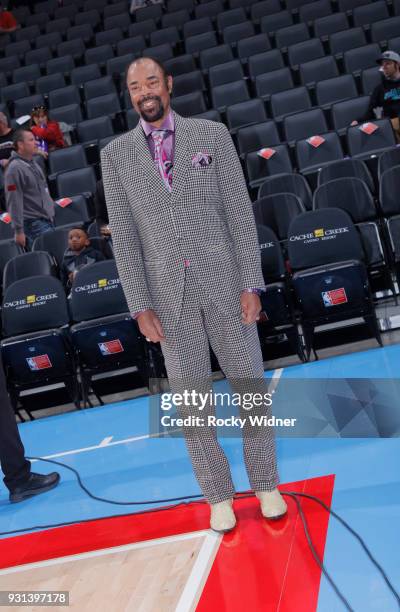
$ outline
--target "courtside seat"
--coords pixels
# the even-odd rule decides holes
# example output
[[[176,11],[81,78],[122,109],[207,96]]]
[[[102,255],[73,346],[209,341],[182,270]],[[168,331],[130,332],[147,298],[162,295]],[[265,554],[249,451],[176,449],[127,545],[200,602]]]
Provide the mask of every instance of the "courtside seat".
[[[71,328],[71,336],[80,364],[86,396],[93,383],[93,377],[97,374],[103,373],[115,374],[122,368],[134,367],[139,371],[146,387],[150,373],[149,364],[145,351],[144,340],[140,333],[136,322],[129,312],[118,274],[115,261],[110,260],[83,267],[75,276],[71,291],[71,312],[74,323]]]
[[[297,305],[301,313],[307,357],[314,346],[314,329],[324,324],[362,317],[379,343],[381,339],[370,288],[361,239],[347,212],[337,208],[309,211],[295,217],[290,225],[288,233],[288,249],[290,265],[293,271],[292,284],[295,293]]]
[[[295,313],[290,291],[284,260],[279,241],[271,228],[263,225],[257,225],[257,230],[263,276],[267,291],[262,292],[261,296],[262,310],[257,327],[262,348],[266,345],[266,340],[272,336],[280,334],[285,334],[292,350],[297,353],[300,359],[304,361],[304,355],[302,345],[295,318]]]
[[[0,344],[11,398],[15,409],[18,410],[21,391],[34,391],[37,387],[41,387],[62,383],[76,406],[80,408],[80,395],[73,352],[69,337],[69,316],[65,291],[60,280],[51,275],[39,275],[15,281],[5,290],[2,306],[4,340]],[[29,412],[29,407],[25,409]]]
[[[19,280],[39,275],[41,276],[48,275],[57,276],[57,268],[55,260],[49,253],[37,251],[35,252],[29,252],[18,255],[14,257],[6,263],[3,273],[3,289],[4,291],[13,283]]]

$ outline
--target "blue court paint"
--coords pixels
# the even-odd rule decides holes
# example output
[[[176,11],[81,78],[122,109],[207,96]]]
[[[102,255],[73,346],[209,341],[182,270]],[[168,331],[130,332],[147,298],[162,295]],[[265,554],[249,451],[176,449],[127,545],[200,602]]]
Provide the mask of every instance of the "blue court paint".
[[[323,378],[327,379],[334,378],[367,378],[372,376],[376,378],[399,378],[400,350],[400,345],[391,345],[393,346],[379,347],[364,351],[346,354],[336,357],[308,363],[290,366],[283,371],[282,378]]]
[[[184,441],[180,438],[150,438],[113,444],[134,437],[147,436],[149,429],[149,398],[140,398],[134,400],[52,417],[20,425],[20,431],[28,454],[41,456],[70,451],[80,451],[58,458],[79,471],[86,486],[95,494],[117,500],[152,500],[200,493],[191,468]],[[334,473],[336,478],[332,507],[360,532],[399,590],[399,572],[400,562],[399,547],[392,544],[399,541],[400,492],[399,479],[400,438],[278,438],[277,445],[281,482],[287,482]],[[80,490],[73,474],[61,467],[62,484],[51,493],[14,505],[9,504],[6,488],[0,487],[0,531],[127,513],[137,510],[134,506],[116,506],[92,500]],[[397,609],[393,598],[357,543],[331,517],[325,554],[325,563],[339,586],[348,597],[354,609],[366,612],[377,610],[390,612]],[[322,386],[328,381],[343,378],[395,378],[398,374],[400,346],[391,346],[289,368],[284,371],[280,385],[289,378],[322,379]],[[237,490],[249,489],[249,485],[243,462],[241,438],[222,438],[222,444],[228,456]],[[323,578],[319,602],[319,612],[334,612],[344,609]],[[35,471],[46,472],[56,468],[41,462],[34,464]],[[96,445],[112,435],[112,444],[105,447],[83,450]],[[398,411],[398,400],[393,399],[393,411]],[[137,507],[143,509],[155,506],[147,505]]]

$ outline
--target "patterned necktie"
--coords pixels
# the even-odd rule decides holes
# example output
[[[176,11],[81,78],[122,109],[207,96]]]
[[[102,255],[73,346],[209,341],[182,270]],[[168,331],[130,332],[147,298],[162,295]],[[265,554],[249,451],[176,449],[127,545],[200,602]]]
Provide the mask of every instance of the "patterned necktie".
[[[172,189],[172,173],[173,165],[171,161],[166,159],[166,154],[164,149],[163,144],[164,139],[169,132],[166,130],[153,130],[151,133],[154,142],[155,148],[155,158],[154,160],[158,167],[161,176],[165,185],[170,193]]]

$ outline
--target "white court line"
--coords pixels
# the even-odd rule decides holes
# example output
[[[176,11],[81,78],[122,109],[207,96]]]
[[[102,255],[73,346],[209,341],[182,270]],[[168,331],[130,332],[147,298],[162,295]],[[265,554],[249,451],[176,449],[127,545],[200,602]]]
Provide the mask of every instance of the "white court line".
[[[156,433],[154,434],[147,434],[107,443],[106,445],[102,444],[103,440],[100,444],[82,448],[69,450],[49,455],[43,456],[43,458],[48,459],[77,454],[94,450],[101,448],[107,448],[118,445],[123,444],[129,443],[151,438],[161,438],[167,436],[163,434]],[[176,429],[168,432],[168,434],[178,432],[182,430]],[[38,461],[36,459],[32,459],[32,462]]]
[[[275,392],[278,385],[283,372],[283,368],[279,368],[274,370],[273,374],[270,380],[271,380],[270,384],[268,385],[268,389],[269,393],[271,393]]]
[[[100,442],[99,447],[103,447],[108,445],[111,441],[113,438],[113,436],[109,436],[105,438]]]
[[[13,567],[0,570],[0,576],[11,574],[38,568],[47,567],[54,565],[72,562],[79,560],[107,555],[115,553],[151,547],[173,542],[188,540],[204,536],[206,541],[211,532],[203,530],[201,531],[193,532],[181,534],[124,545],[115,547],[102,549],[46,560]],[[200,551],[199,556],[205,546],[203,545]]]
[[[161,438],[165,437],[169,434],[180,432],[180,427],[169,431],[164,434],[162,433],[146,434],[140,436],[136,436],[120,440],[111,441],[114,436],[109,436],[103,439],[99,444],[57,453],[43,456],[44,459],[49,459],[78,454],[102,448],[107,448],[118,445],[130,443],[152,438]],[[268,390],[271,394],[276,390],[284,368],[279,368],[274,370],[268,386]],[[32,460],[32,462],[36,462],[38,460]]]
[[[189,577],[174,612],[188,612],[194,610],[202,591],[222,539],[222,534],[218,534],[210,530],[207,534],[205,538]]]

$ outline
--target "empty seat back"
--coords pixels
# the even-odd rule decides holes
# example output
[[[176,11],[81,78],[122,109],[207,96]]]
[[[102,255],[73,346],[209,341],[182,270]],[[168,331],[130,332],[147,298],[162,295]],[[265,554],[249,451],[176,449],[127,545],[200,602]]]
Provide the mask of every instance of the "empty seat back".
[[[128,307],[119,277],[117,268],[114,260],[100,262],[82,268],[76,276],[72,285],[71,294],[71,310],[74,321],[81,321],[93,319],[110,315],[128,312]]]
[[[399,197],[400,189],[400,166],[393,166],[385,171],[380,178],[380,202],[383,214],[387,217],[400,214],[400,201]]]
[[[8,336],[52,328],[57,328],[68,324],[69,318],[65,292],[60,280],[50,275],[41,275],[18,280],[11,284],[4,293],[2,309],[4,334]]]
[[[400,166],[400,148],[396,147],[388,150],[381,154],[379,158],[378,169],[378,173],[379,179],[385,171],[394,166]]]
[[[313,203],[314,210],[333,207],[343,209],[351,216],[353,223],[358,223],[376,218],[377,212],[372,195],[366,184],[360,179],[353,177],[345,177],[332,180],[319,186],[314,194]]]
[[[265,180],[261,186],[258,194],[258,198],[277,193],[293,193],[298,196],[307,210],[312,209],[312,196],[310,188],[305,178],[301,174],[287,173],[281,173],[283,174],[272,176]]]
[[[57,191],[59,197],[70,197],[86,193],[91,194],[95,193],[96,187],[96,175],[93,166],[90,166],[65,172],[58,174],[56,179]]]
[[[381,152],[381,150],[392,147],[396,144],[396,138],[391,123],[389,119],[382,119],[351,127],[347,130],[347,145],[351,156],[363,156],[367,157]]]
[[[269,227],[257,224],[257,231],[260,250],[262,271],[265,283],[267,284],[275,281],[282,280],[285,274],[285,267],[281,248],[278,240],[273,230]]]
[[[18,255],[7,262],[4,268],[3,275],[3,289],[5,290],[13,283],[28,277],[40,275],[42,276],[47,275],[56,275],[55,262],[49,254],[50,253],[37,251],[38,252],[31,252]]]
[[[322,109],[316,108],[307,111],[291,115],[284,118],[283,123],[286,140],[293,141],[318,135],[328,131],[328,128],[324,113]]]
[[[83,147],[79,144],[50,152],[48,157],[50,174],[54,174],[87,166],[87,161]]]
[[[325,134],[318,134],[306,139],[296,141],[296,156],[299,170],[304,174],[313,174],[320,171],[325,164],[329,164],[334,161],[343,159],[343,150],[341,145],[340,138],[336,132],[330,132]]]
[[[86,198],[82,195],[77,195],[69,198],[57,200],[55,204],[55,218],[54,220],[56,227],[75,223],[79,225],[86,223],[90,220]]]
[[[374,185],[371,173],[365,163],[360,160],[347,158],[349,159],[345,159],[336,161],[322,168],[318,176],[318,186],[337,178],[350,177],[358,178],[364,181],[372,193],[374,190]]]
[[[341,261],[354,260],[362,261],[364,256],[359,235],[348,213],[338,208],[333,208],[324,210],[308,211],[297,216],[292,220],[288,232],[288,251],[290,263],[293,270],[299,270]]]
[[[255,201],[253,205],[253,210],[255,218],[257,224],[267,226],[273,230],[279,240],[287,240],[288,231],[291,221],[298,215],[306,211],[299,197],[291,193],[278,193],[269,196],[263,197]]]

